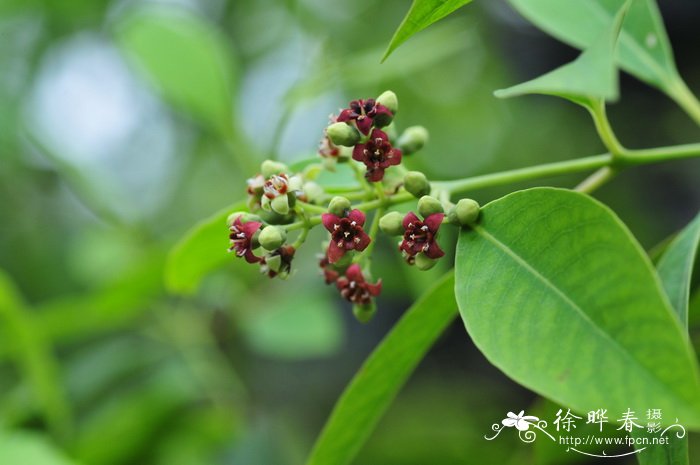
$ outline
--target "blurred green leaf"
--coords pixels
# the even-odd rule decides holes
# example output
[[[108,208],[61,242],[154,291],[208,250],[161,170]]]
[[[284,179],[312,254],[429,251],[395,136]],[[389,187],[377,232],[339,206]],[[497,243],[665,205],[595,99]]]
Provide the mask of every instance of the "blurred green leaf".
[[[655,0],[634,0],[631,5],[621,32],[617,54],[617,59],[622,68],[640,79],[663,89],[668,88],[678,77],[671,49]],[[570,2],[563,2],[559,0],[510,0],[511,4],[524,16],[538,27],[560,40],[581,49],[588,49],[601,36],[623,4],[623,0],[586,0]]]
[[[493,94],[500,98],[504,98],[534,93],[552,95],[562,97],[585,105],[585,101],[590,98],[600,98],[608,100],[615,100],[618,96],[618,89],[617,70],[614,63],[615,47],[622,22],[629,3],[627,1],[601,32],[600,36],[588,46],[582,54],[574,61],[534,79],[506,89],[498,90]]]
[[[680,321],[687,332],[688,324],[688,310],[690,294],[691,281],[700,238],[700,214],[668,244],[657,265],[657,269],[663,286]],[[669,437],[669,443],[663,447],[648,447],[643,454],[638,454],[639,465],[683,465],[689,463],[688,450],[688,435],[680,438],[672,434]],[[634,434],[635,437],[652,436],[643,432],[642,434]]]
[[[243,322],[243,330],[251,348],[264,355],[284,359],[302,359],[326,356],[335,353],[342,343],[343,327],[336,307],[327,294],[310,291],[298,294],[294,299],[290,299],[288,294],[267,295],[264,301],[264,307],[250,315]]]
[[[245,202],[239,202],[231,206],[223,209],[195,225],[174,247],[169,253],[165,268],[165,283],[168,290],[176,294],[191,294],[195,292],[204,276],[208,273],[228,262],[234,262],[233,257],[227,253],[228,243],[228,230],[226,224],[227,216],[236,211],[242,211],[247,209]]]
[[[235,64],[233,60],[233,53],[226,40],[213,25],[184,9],[171,7],[164,8],[147,7],[138,9],[119,23],[116,32],[118,41],[126,53],[133,57],[166,99],[222,134],[232,135],[232,108]]]
[[[471,0],[414,0],[407,14],[393,36],[381,61],[383,61],[400,45],[413,35],[448,15],[464,5],[471,2]]]
[[[676,236],[666,249],[658,263],[657,268],[660,278],[672,305],[682,324],[687,329],[688,323],[688,308],[692,275],[700,241],[700,213],[693,221]]]
[[[456,261],[456,294],[464,324],[475,343],[491,362],[519,383],[557,402],[582,412],[603,408],[611,412],[642,411],[653,407],[663,409],[665,419],[679,418],[686,427],[700,428],[700,379],[696,360],[648,259],[630,232],[609,209],[586,195],[562,189],[536,188],[510,194],[485,206],[478,226],[462,232],[458,241]]]
[[[0,431],[0,463],[10,465],[76,465],[76,463],[67,457],[53,444],[45,436],[34,433],[19,431]]]
[[[455,317],[455,307],[453,289],[454,281],[451,271],[408,310],[366,361],[341,396],[314,447],[306,465],[341,465],[350,463],[370,434],[373,428],[410,375],[435,341]]]
[[[34,315],[27,310],[9,276],[0,269],[0,319],[14,337],[1,340],[0,345],[16,344],[15,354],[20,370],[31,388],[38,404],[44,415],[54,435],[65,440],[72,432],[72,421],[70,407],[64,395],[59,373],[59,366],[52,353],[51,345],[46,336],[38,328]]]

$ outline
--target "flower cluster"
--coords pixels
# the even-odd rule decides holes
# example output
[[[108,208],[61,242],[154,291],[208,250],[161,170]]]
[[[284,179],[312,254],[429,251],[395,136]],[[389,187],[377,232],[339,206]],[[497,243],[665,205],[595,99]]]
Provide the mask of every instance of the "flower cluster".
[[[399,104],[394,93],[387,90],[377,98],[352,101],[346,109],[331,117],[319,149],[320,161],[299,163],[294,171],[282,163],[268,160],[261,165],[260,172],[247,181],[248,211],[231,213],[228,220],[230,244],[229,251],[249,263],[259,265],[261,273],[273,278],[287,278],[292,272],[293,261],[298,249],[306,240],[312,228],[322,224],[329,236],[319,262],[325,284],[334,284],[341,297],[353,304],[353,312],[359,321],[369,321],[376,309],[374,301],[382,290],[382,281],[373,279],[369,270],[372,251],[378,232],[403,237],[397,248],[407,263],[421,270],[429,269],[445,254],[437,241],[441,225],[447,222],[457,225],[471,224],[478,217],[478,203],[464,199],[454,205],[430,196],[432,187],[423,173],[405,170],[401,164],[403,156],[412,154],[421,149],[427,140],[427,131],[420,126],[408,127],[393,143],[393,136],[396,132],[393,121]],[[357,187],[348,189],[325,185],[320,176],[323,171],[335,171],[340,163],[349,165],[357,176]],[[417,213],[401,214],[395,211],[386,212],[392,205],[418,198]],[[392,177],[385,177],[385,171],[394,166]],[[375,209],[368,227],[367,212]],[[296,235],[294,242],[287,241],[290,234]],[[342,190],[345,196],[332,195]]]

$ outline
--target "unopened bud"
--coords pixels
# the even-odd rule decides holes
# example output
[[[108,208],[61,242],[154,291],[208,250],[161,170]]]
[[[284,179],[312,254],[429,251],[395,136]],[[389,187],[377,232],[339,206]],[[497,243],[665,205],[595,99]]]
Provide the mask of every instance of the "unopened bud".
[[[409,171],[404,177],[404,188],[415,197],[418,198],[430,194],[431,187],[426,177],[422,172],[416,171]]]
[[[379,223],[379,227],[385,234],[393,236],[401,235],[404,233],[403,222],[403,215],[398,212],[394,211],[386,214],[380,218]]]
[[[343,122],[336,122],[327,127],[326,133],[329,138],[335,145],[348,147],[353,146],[359,142],[360,138],[360,134],[356,128]]]
[[[339,217],[344,217],[349,209],[351,208],[351,202],[346,198],[341,196],[337,196],[332,198],[329,204],[328,209],[330,213]]]
[[[273,226],[266,226],[260,233],[258,240],[262,247],[269,251],[273,251],[280,247],[284,244],[287,235],[285,229],[279,227]]]
[[[264,177],[267,178],[274,175],[278,175],[284,173],[288,171],[288,167],[282,163],[269,160],[265,160],[261,165],[261,172]]]
[[[373,301],[365,305],[353,304],[353,313],[356,319],[361,323],[367,323],[372,319],[376,312],[376,305]]]
[[[415,256],[415,265],[418,269],[422,271],[426,271],[432,268],[436,265],[438,260],[430,258],[423,253],[420,253]]]
[[[474,199],[462,199],[457,202],[457,204],[450,209],[447,216],[450,223],[459,226],[463,226],[475,223],[479,217],[480,211],[480,206]]]
[[[391,90],[387,90],[380,95],[375,101],[377,103],[382,105],[392,112],[395,116],[399,108],[398,99],[395,93]]]
[[[414,126],[407,128],[399,138],[396,145],[401,149],[404,155],[410,155],[422,149],[428,141],[429,137],[427,129],[422,126]]]
[[[287,195],[281,195],[276,197],[270,201],[270,206],[273,211],[282,215],[286,215],[289,211],[290,207],[289,206],[289,199]]]
[[[262,222],[262,219],[257,215],[246,212],[242,212],[238,211],[240,212],[235,212],[230,214],[227,219],[227,225],[230,227],[236,220],[240,217],[241,223],[245,223],[249,222],[254,221]]]
[[[433,197],[427,195],[420,198],[418,202],[418,210],[421,215],[425,218],[433,214],[438,213],[443,213],[444,211],[443,207],[440,201]]]

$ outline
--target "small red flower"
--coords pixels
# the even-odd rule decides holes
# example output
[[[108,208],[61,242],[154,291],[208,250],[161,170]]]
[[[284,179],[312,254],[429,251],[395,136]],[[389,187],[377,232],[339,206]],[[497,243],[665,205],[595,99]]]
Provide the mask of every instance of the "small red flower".
[[[359,265],[353,263],[347,270],[344,276],[337,278],[336,285],[339,290],[342,297],[353,303],[361,305],[365,305],[371,302],[372,297],[380,295],[381,289],[381,280],[374,284],[366,282]]]
[[[403,227],[405,231],[402,242],[400,243],[399,248],[406,256],[408,262],[411,264],[415,261],[415,256],[420,253],[424,253],[428,257],[432,259],[437,259],[443,256],[444,252],[440,248],[436,240],[436,235],[444,217],[444,213],[437,213],[429,215],[422,222],[413,212],[409,212],[403,219]]]
[[[393,116],[390,110],[381,104],[376,103],[374,99],[368,99],[364,100],[356,100],[349,103],[349,108],[342,110],[337,118],[337,122],[347,122],[354,121],[358,130],[363,134],[367,135],[374,123],[374,118],[379,115],[386,115],[390,118]]]
[[[365,175],[368,180],[374,182],[383,180],[385,169],[393,165],[397,165],[401,162],[402,154],[401,150],[393,148],[386,133],[378,129],[373,129],[368,141],[363,144],[358,144],[354,147],[352,158],[365,164],[367,171]]]
[[[327,254],[324,254],[319,262],[319,265],[322,270],[324,278],[326,284],[330,284],[336,281],[340,275],[338,271],[330,263]]]
[[[328,136],[324,132],[324,136],[319,145],[319,155],[324,158],[338,158],[340,154],[340,148],[333,143]]]
[[[368,246],[371,241],[370,237],[364,232],[363,227],[365,220],[365,215],[359,210],[351,210],[347,216],[342,218],[330,213],[323,214],[322,219],[323,225],[331,234],[331,240],[329,245],[327,254],[329,263],[335,263],[349,250],[363,251]]]
[[[229,228],[230,232],[230,239],[231,245],[228,252],[234,251],[238,257],[244,257],[248,263],[256,263],[261,261],[261,258],[254,255],[252,249],[252,239],[254,235],[260,228],[262,223],[253,221],[245,223],[242,223],[239,216]]]
[[[271,278],[278,276],[285,279],[291,271],[291,266],[296,250],[292,245],[284,245],[270,253],[260,258],[261,272]]]

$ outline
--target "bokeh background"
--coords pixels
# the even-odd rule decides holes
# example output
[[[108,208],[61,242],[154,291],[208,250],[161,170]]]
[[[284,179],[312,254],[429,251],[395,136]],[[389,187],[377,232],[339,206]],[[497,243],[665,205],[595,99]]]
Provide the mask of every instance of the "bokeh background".
[[[406,1],[241,0],[139,1],[116,0],[1,0],[0,9],[0,465],[78,464],[93,465],[301,464],[340,393],[370,351],[416,297],[450,264],[423,275],[404,266],[389,239],[378,244],[375,274],[385,279],[377,317],[368,326],[355,322],[348,307],[318,276],[314,238],[297,254],[297,273],[286,283],[243,272],[232,264],[212,273],[188,296],[165,289],[163,275],[167,253],[195,222],[243,198],[245,182],[262,159],[272,155],[289,162],[314,155],[328,116],[352,99],[370,97],[392,88],[400,98],[399,126],[423,124],[432,134],[428,147],[406,163],[436,179],[450,179],[604,152],[586,112],[562,100],[535,96],[503,101],[492,97],[492,91],[533,77],[574,58],[578,53],[535,30],[503,1],[478,1],[412,38],[381,65],[383,50],[410,4]],[[557,411],[489,365],[471,343],[460,322],[455,322],[419,367],[354,463],[363,464],[569,463],[574,457],[506,438],[489,443],[482,438],[508,410]],[[595,194],[613,208],[648,250],[688,222],[700,206],[700,159],[632,169]],[[699,129],[667,97],[624,75],[620,101],[608,110],[622,143],[634,148],[698,141]],[[690,0],[659,2],[682,76],[700,94],[700,56],[697,52],[700,5]],[[581,175],[472,193],[481,204],[515,189],[537,184],[574,186]],[[186,41],[166,40],[165,28]],[[222,224],[222,255],[227,245],[227,230]],[[147,69],[161,70],[156,80]],[[700,445],[690,443],[696,458]]]

